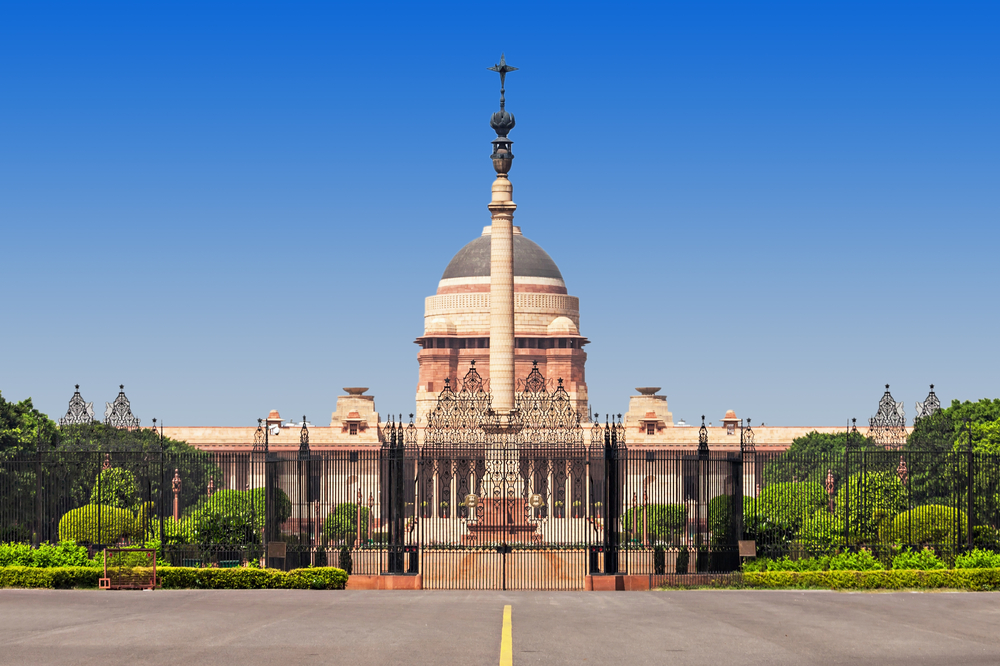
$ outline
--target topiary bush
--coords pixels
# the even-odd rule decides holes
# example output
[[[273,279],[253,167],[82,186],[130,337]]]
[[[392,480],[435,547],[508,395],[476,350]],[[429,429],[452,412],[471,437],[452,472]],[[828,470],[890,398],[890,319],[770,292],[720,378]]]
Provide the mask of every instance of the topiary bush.
[[[973,544],[975,548],[993,551],[994,552],[1000,552],[1000,532],[995,528],[988,525],[978,525],[973,528]]]
[[[955,508],[939,505],[925,505],[898,514],[887,527],[882,529],[882,540],[888,542],[918,545],[953,545],[961,543],[966,529],[967,522],[965,513]]]
[[[925,570],[940,569],[947,568],[945,563],[941,561],[933,550],[929,549],[923,549],[916,551],[910,549],[906,549],[894,557],[892,561],[892,569]]]
[[[689,557],[690,559],[689,549],[685,547],[681,547],[677,555],[675,563],[675,574],[687,574],[689,567]]]
[[[847,483],[841,487],[836,496],[836,514],[842,525],[845,517],[845,506],[850,525],[851,543],[874,543],[881,537],[880,533],[899,514],[907,510],[909,504],[908,493],[895,471],[885,470],[868,472],[851,475]]]
[[[824,489],[819,483],[807,482],[788,482],[772,484],[763,489],[759,495],[756,504],[758,519],[762,530],[773,526],[791,536],[798,531],[806,517],[827,506],[828,499]]]
[[[136,522],[134,514],[127,509],[96,505],[86,505],[66,512],[59,521],[58,529],[60,541],[72,541],[79,544],[114,544],[125,538],[141,538],[145,535],[136,535]]]
[[[90,504],[109,506],[135,511],[139,503],[137,496],[137,484],[134,474],[129,470],[117,467],[113,467],[101,471],[97,476],[90,497]]]
[[[339,568],[343,569],[349,576],[352,573],[353,567],[352,555],[348,545],[345,544],[341,546],[339,553]]]
[[[807,549],[826,549],[844,544],[844,519],[838,519],[836,515],[829,513],[825,508],[817,511],[803,521],[795,538]]]

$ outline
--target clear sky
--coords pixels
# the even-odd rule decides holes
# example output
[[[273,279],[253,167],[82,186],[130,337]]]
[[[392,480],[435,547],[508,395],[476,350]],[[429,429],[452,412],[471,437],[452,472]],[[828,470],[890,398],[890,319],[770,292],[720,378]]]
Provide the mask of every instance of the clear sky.
[[[887,381],[910,419],[933,381],[942,400],[1000,397],[1000,261],[1000,3],[825,3],[378,3],[121,3],[5,3],[0,13],[0,390],[9,401],[30,397],[54,418],[64,413],[76,382],[101,415],[121,382],[145,425],[155,416],[172,425],[251,425],[270,408],[325,425],[342,386],[370,386],[380,412],[412,412],[424,305],[451,256],[489,223],[491,113],[498,108],[498,76],[486,70],[503,52],[518,71],[507,76],[508,109],[515,114],[513,183],[517,225],[551,254],[581,305],[581,332],[590,338],[587,378],[594,410],[623,412],[634,386],[662,385],[675,419],[719,421],[726,408],[769,425],[834,425],[871,416]]]

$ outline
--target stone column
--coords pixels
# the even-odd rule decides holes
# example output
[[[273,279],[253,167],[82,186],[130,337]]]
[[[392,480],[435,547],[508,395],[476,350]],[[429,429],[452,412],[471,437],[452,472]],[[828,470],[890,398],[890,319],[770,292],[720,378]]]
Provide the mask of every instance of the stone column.
[[[500,414],[510,413],[514,406],[514,290],[513,267],[513,215],[517,205],[512,200],[512,186],[506,174],[500,173],[492,185],[492,200],[488,207],[492,216],[491,243],[490,326],[489,374],[493,408]]]

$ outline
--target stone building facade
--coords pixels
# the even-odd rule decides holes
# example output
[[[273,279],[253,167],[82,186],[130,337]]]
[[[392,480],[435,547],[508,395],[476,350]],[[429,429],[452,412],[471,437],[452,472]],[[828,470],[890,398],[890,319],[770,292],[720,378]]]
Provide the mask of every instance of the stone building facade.
[[[447,379],[454,385],[475,360],[477,370],[484,378],[489,379],[490,274],[491,226],[486,226],[480,236],[463,247],[446,266],[435,295],[425,298],[424,334],[417,338],[419,371],[416,395],[416,421],[418,426],[425,425],[427,413],[434,408]],[[588,403],[585,369],[587,355],[583,348],[589,341],[580,334],[579,298],[568,294],[561,272],[549,255],[538,245],[524,236],[515,226],[513,250],[515,333],[515,378],[524,379],[537,361],[539,371],[554,385],[560,377],[578,412],[586,415]]]

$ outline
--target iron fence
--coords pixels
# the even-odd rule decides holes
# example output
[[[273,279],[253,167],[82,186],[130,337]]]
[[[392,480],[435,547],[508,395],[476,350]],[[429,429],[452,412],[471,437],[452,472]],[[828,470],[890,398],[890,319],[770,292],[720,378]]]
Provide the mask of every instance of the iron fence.
[[[753,540],[758,556],[813,556],[866,548],[882,558],[906,548],[931,548],[946,557],[973,547],[999,548],[996,529],[1000,522],[1000,456],[984,453],[857,448],[826,455],[744,451],[626,449],[617,424],[593,425],[591,442],[556,446],[416,446],[403,424],[384,426],[382,448],[313,452],[174,453],[154,451],[46,451],[0,461],[0,540],[36,543],[70,538],[96,549],[153,543],[172,564],[234,566],[254,560],[280,567],[350,564],[354,574],[421,574],[427,588],[582,589],[585,576],[613,574],[668,576],[733,571],[740,565],[739,541]]]

